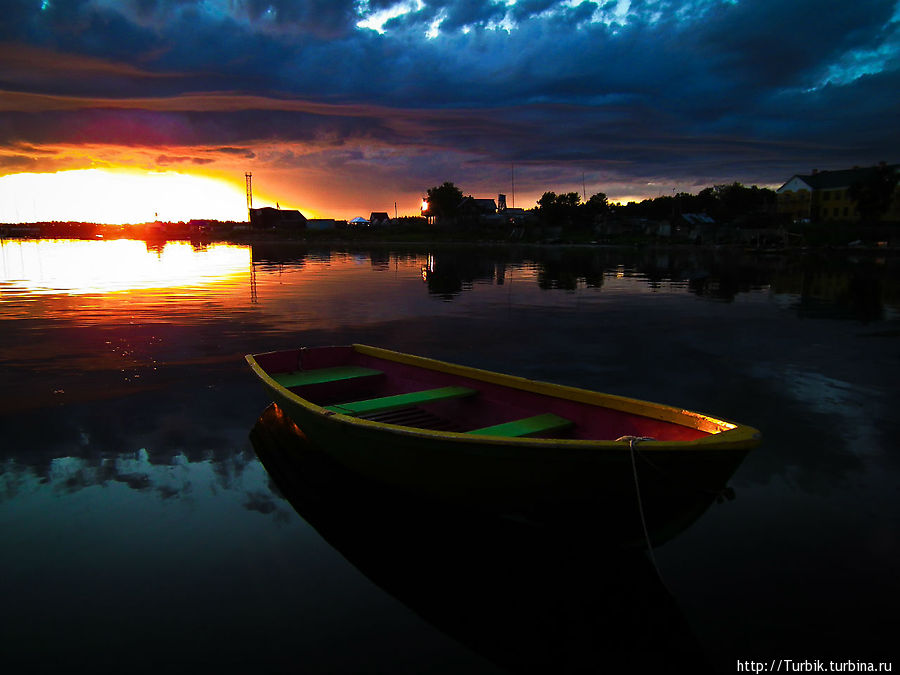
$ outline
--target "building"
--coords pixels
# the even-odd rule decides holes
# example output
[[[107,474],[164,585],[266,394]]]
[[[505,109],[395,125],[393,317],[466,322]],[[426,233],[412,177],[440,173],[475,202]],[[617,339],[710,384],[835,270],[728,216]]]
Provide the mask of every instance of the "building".
[[[390,224],[390,218],[387,212],[371,212],[369,220],[369,224],[372,226],[385,226]]]
[[[257,209],[250,209],[250,224],[252,229],[306,229],[307,220],[299,211],[288,209],[278,209],[270,207],[264,207]]]
[[[502,222],[503,218],[498,215],[495,199],[475,198],[471,196],[465,196],[456,208],[456,219],[457,223],[466,225],[483,224]]]
[[[865,185],[878,177],[879,172],[893,172],[895,176],[893,198],[886,211],[878,217],[883,221],[900,221],[900,191],[897,186],[896,176],[900,175],[900,165],[887,165],[883,163],[878,166],[831,171],[813,170],[811,174],[794,175],[776,191],[777,211],[780,216],[796,221],[846,221],[855,222],[861,219],[860,207],[853,195],[855,186]]]
[[[516,207],[507,207],[500,212],[503,216],[506,222],[512,223],[521,224],[527,220],[529,214],[525,209]]]
[[[457,212],[469,215],[482,216],[491,216],[497,214],[497,206],[494,199],[474,198],[471,196],[466,196],[457,207]]]

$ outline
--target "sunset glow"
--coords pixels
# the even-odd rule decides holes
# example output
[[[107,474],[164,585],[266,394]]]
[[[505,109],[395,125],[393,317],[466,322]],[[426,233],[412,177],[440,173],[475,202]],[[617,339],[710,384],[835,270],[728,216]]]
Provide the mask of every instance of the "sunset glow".
[[[212,178],[169,171],[159,172],[129,170],[89,169],[44,173],[21,173],[0,177],[0,222],[11,223],[57,221],[76,221],[113,224],[145,223],[159,220],[175,222],[196,219],[209,219],[243,221],[247,219],[246,198],[243,186]]]

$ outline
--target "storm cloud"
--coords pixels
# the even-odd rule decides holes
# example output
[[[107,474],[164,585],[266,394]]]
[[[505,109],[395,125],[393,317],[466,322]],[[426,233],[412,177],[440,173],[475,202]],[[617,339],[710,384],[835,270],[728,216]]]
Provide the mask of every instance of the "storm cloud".
[[[896,160],[900,143],[900,4],[895,0],[822,1],[648,0],[585,2],[545,0],[11,0],[0,25],[0,171],[11,173],[33,164],[48,170],[78,165],[77,148],[86,144],[112,162],[203,166],[227,162],[260,172],[302,168],[309,186],[343,173],[373,186],[388,184],[410,194],[449,179],[473,193],[502,191],[514,164],[521,193],[566,187],[585,176],[595,189],[630,195],[695,186],[734,181],[773,185],[796,172]]]

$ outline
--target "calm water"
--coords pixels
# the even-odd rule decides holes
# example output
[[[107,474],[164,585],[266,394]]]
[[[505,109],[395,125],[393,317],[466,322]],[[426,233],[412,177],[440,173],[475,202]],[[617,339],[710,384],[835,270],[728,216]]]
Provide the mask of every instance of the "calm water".
[[[898,620],[898,382],[900,367],[900,258],[816,254],[763,257],[722,252],[390,247],[353,251],[176,244],[153,248],[140,241],[4,241],[0,245],[0,531],[4,545],[0,563],[0,652],[6,672],[123,672],[490,673],[530,666],[536,671],[602,670],[612,663],[735,671],[737,660],[894,660]],[[646,557],[607,552],[601,530],[566,538],[486,529],[479,523],[390,504],[309,469],[315,499],[279,492],[258,459],[249,435],[269,401],[242,361],[248,351],[361,342],[510,373],[685,406],[757,426],[765,437],[730,481],[737,498],[715,505],[685,532],[655,551],[661,583]]]

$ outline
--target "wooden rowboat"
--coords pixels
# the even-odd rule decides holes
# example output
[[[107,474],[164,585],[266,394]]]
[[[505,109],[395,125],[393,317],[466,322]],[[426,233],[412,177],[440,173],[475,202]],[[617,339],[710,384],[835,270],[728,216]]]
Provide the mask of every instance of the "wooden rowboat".
[[[639,488],[648,519],[652,519],[654,503],[670,511],[674,499],[705,509],[725,485],[749,449],[759,443],[759,433],[751,427],[670,406],[521,378],[362,345],[307,348],[248,355],[246,360],[290,420],[311,443],[361,475],[423,496],[528,517],[604,504],[627,495],[632,499]]]

